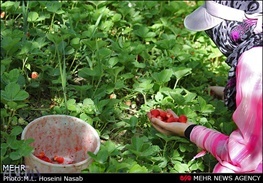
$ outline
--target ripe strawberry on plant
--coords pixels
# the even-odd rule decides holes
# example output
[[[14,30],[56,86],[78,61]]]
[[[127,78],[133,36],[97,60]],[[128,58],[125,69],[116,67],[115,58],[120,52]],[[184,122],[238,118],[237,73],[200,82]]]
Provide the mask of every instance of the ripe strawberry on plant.
[[[0,13],[2,14],[0,16],[2,20],[4,18],[6,13],[4,11]]]
[[[37,72],[32,72],[31,75],[32,80],[33,79],[37,79],[39,75],[38,74]]]

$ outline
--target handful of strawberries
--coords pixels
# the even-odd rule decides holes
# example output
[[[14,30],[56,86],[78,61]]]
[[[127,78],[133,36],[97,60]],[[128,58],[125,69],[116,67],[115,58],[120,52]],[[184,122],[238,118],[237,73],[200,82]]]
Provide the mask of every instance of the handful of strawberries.
[[[186,123],[187,121],[187,117],[184,115],[183,114],[177,117],[176,117],[168,111],[164,111],[159,109],[154,109],[150,110],[150,112],[151,116],[159,119],[164,122],[168,123],[175,122]]]

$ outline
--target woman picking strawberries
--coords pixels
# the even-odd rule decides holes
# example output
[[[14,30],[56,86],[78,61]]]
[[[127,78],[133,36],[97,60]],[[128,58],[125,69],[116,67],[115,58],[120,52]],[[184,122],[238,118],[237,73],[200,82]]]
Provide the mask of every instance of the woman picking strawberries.
[[[176,122],[172,123],[166,123],[148,113],[148,116],[153,126],[160,132],[169,135],[176,135],[188,138],[188,139],[199,147],[212,154],[218,161],[213,170],[214,173],[262,173],[262,43],[262,1],[234,1],[236,0],[220,1],[205,1],[204,5],[200,7],[184,19],[185,27],[194,31],[205,31],[214,42],[222,53],[227,57],[226,62],[230,67],[228,81],[224,89],[224,101],[229,110],[233,110],[232,118],[238,128],[228,136],[220,132],[191,122],[181,123]],[[178,116],[172,111],[168,111],[176,117]]]

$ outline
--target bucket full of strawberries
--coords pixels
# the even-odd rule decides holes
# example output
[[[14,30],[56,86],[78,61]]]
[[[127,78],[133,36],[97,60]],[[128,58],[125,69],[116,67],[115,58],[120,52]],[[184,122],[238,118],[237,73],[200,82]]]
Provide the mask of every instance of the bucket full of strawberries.
[[[32,169],[36,170],[40,173],[80,173],[82,170],[87,168],[92,161],[91,157],[88,154],[89,151],[95,154],[99,151],[100,147],[100,140],[99,136],[97,132],[91,125],[84,121],[78,118],[72,116],[64,115],[47,115],[36,119],[29,123],[24,129],[22,133],[21,139],[27,139],[31,138],[35,140],[31,144],[34,148],[34,150],[30,156],[24,157],[25,164],[28,169]]]

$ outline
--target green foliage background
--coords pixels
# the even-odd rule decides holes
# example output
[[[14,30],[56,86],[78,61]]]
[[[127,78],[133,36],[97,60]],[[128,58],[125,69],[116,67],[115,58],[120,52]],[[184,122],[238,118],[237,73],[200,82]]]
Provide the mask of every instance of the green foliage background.
[[[26,124],[38,117],[49,114],[65,114],[78,117],[84,120],[95,128],[99,134],[102,142],[100,151],[96,155],[89,153],[95,161],[83,171],[100,173],[111,172],[168,172],[172,173],[195,172],[211,172],[216,161],[213,157],[208,154],[201,158],[194,160],[190,160],[201,150],[188,140],[178,137],[167,137],[154,130],[149,123],[146,114],[152,108],[172,109],[179,114],[186,114],[190,121],[218,130],[228,135],[235,127],[231,120],[231,115],[224,106],[222,101],[209,96],[208,85],[225,85],[228,67],[224,62],[224,58],[208,37],[202,32],[192,32],[185,29],[183,25],[183,18],[204,2],[200,1],[1,1],[1,19],[1,164],[23,164],[23,157],[29,155],[33,148],[29,145],[31,141],[20,141],[20,135]],[[40,76],[36,79],[31,78],[31,72],[37,72]]]

